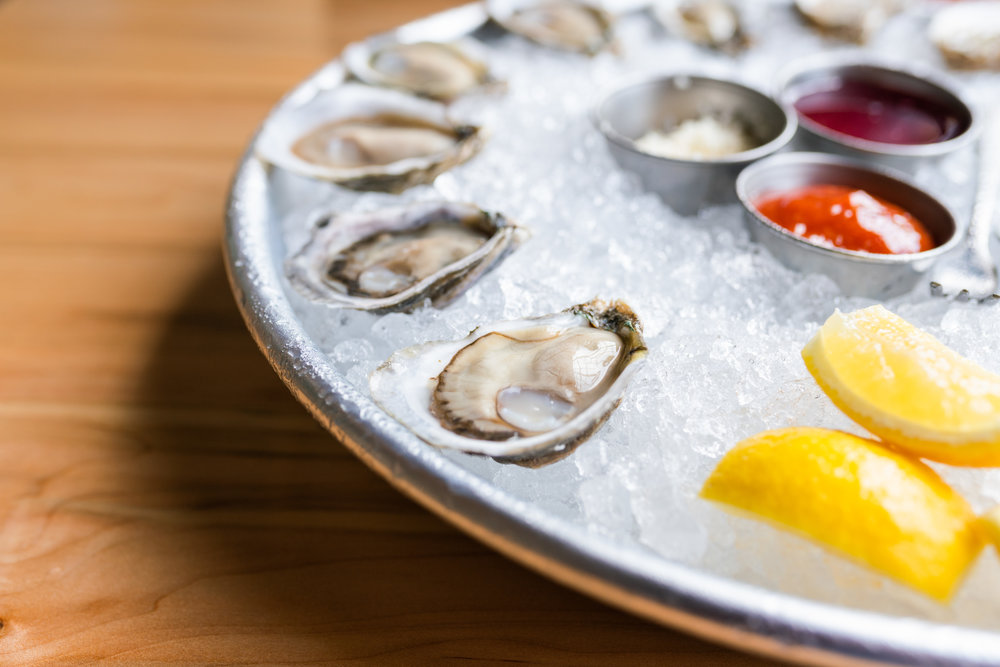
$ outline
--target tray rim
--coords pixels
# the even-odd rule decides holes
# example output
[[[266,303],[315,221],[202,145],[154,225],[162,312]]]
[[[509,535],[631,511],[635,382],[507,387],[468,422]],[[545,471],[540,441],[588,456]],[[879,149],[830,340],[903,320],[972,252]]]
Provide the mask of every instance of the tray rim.
[[[552,515],[501,490],[448,459],[389,417],[334,369],[301,326],[287,298],[273,252],[283,246],[271,217],[268,195],[268,168],[253,152],[258,133],[281,106],[294,104],[344,79],[344,71],[337,58],[317,70],[287,93],[263,119],[239,162],[228,192],[223,243],[224,264],[235,299],[253,339],[291,392],[329,432],[361,460],[406,495],[476,539],[542,575],[635,615],[737,649],[787,661],[818,665],[1000,665],[1000,633],[840,607],[780,593],[708,573],[630,548]],[[435,25],[466,21],[484,9],[477,2],[426,17],[397,28],[411,30],[422,24],[433,34]]]

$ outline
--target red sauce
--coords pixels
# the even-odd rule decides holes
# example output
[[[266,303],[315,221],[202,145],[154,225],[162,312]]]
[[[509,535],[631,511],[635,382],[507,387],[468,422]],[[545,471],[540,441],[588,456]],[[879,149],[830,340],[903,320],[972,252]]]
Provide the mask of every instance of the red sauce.
[[[866,83],[836,80],[831,87],[804,95],[795,102],[795,108],[802,116],[832,130],[861,139],[890,144],[907,145],[936,143],[950,139],[961,133],[968,126],[952,110],[928,99]]]
[[[899,207],[871,195],[864,190],[834,185],[812,185],[761,198],[754,204],[760,213],[780,226],[795,234],[820,245],[879,254],[896,254],[913,253],[931,249],[935,246],[933,238],[921,222]]]

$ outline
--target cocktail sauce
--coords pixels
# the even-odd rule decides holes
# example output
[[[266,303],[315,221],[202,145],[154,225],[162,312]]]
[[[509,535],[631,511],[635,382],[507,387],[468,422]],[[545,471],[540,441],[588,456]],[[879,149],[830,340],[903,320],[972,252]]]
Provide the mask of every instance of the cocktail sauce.
[[[924,225],[902,208],[874,196],[863,190],[836,185],[812,185],[763,197],[754,204],[760,213],[780,226],[797,235],[820,245],[879,254],[900,254],[921,252],[935,247],[933,238]]]
[[[862,139],[876,142],[901,145],[929,144],[945,141],[959,135],[964,127],[960,118],[946,106],[926,98],[864,82],[835,79],[822,89],[807,93],[797,99],[794,105],[800,115],[836,132]]]

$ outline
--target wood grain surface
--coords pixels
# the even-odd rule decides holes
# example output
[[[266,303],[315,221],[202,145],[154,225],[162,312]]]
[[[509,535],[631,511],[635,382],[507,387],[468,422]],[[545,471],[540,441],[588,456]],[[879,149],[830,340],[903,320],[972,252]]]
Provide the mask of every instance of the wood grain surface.
[[[259,120],[284,91],[341,50],[345,43],[457,3],[452,0],[5,0],[0,9],[0,664],[447,664],[473,661],[587,665],[761,665],[765,662],[643,622],[567,590],[491,552],[400,495],[318,427],[282,386],[246,332],[226,284],[220,250],[224,197],[235,164]]]

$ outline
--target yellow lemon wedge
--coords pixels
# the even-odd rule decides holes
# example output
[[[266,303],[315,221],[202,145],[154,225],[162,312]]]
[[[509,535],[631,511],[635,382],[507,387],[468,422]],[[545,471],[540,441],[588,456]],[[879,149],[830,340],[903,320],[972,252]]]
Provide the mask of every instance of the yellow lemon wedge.
[[[700,490],[703,498],[725,504],[808,536],[940,601],[948,600],[984,544],[976,516],[966,502],[922,462],[886,448],[877,442],[837,431],[815,428],[790,428],[763,432],[736,445],[719,463]]]
[[[994,545],[1000,552],[1000,506],[997,506],[982,516],[982,524],[985,535]]]
[[[881,306],[874,306],[848,314],[835,312],[801,351],[806,366],[833,403],[855,421],[887,442],[917,456],[954,465],[971,466],[1000,466],[1000,377],[981,368]]]

